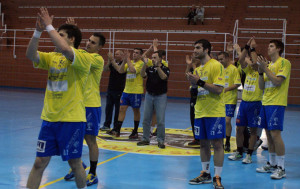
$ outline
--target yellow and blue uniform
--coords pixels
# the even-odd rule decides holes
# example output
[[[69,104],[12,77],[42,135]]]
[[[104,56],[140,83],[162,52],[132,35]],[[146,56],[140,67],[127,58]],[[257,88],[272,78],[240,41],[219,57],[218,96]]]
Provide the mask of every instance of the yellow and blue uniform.
[[[95,63],[97,64],[91,64],[90,73],[89,73],[84,93],[84,98],[85,96],[84,102],[86,109],[86,115],[87,121],[86,132],[85,134],[97,136],[100,128],[101,116],[101,104],[100,87],[100,83],[103,70],[104,62],[103,58],[97,53],[91,53],[91,56],[96,60]]]
[[[225,86],[224,90],[230,86],[235,85],[241,85],[241,80],[240,75],[238,69],[234,65],[230,64],[226,69],[225,67]],[[229,117],[234,117],[234,113],[236,108],[237,100],[237,93],[238,89],[236,87],[236,89],[229,91],[228,90],[225,94],[224,92],[224,98],[226,110],[226,116]]]
[[[125,88],[122,94],[121,101],[121,105],[126,105],[131,106],[134,108],[139,108],[141,105],[141,96],[144,92],[143,82],[143,78],[142,78],[140,73],[144,63],[143,62],[142,60],[137,60],[139,61],[135,62],[133,60],[131,61],[136,71],[135,73],[130,72],[129,67],[128,69],[128,64],[125,64],[124,70],[127,72],[126,79]]]
[[[216,94],[209,91],[201,87],[198,87],[198,94],[196,103],[195,108],[195,135],[196,139],[210,139],[225,138],[225,105],[224,100],[222,94]],[[200,79],[204,81],[209,84],[211,84],[223,87],[225,86],[225,71],[223,65],[216,60],[211,58],[205,65],[200,66],[195,69],[194,74],[199,75]]]
[[[95,64],[95,61],[90,54],[83,50],[72,48],[74,55],[73,63],[60,53],[54,52],[48,53],[38,52],[39,62],[34,62],[34,67],[46,70],[48,70],[48,77],[47,86],[45,94],[44,105],[42,112],[41,118],[43,121],[38,140],[37,156],[41,157],[57,155],[61,155],[64,161],[81,157],[84,132],[86,124],[86,118],[84,100],[84,93],[85,87],[90,70],[91,64]]]
[[[262,109],[260,113],[260,127],[265,128],[269,130],[283,130],[283,124],[285,107],[287,106],[288,90],[290,78],[291,67],[291,63],[286,59],[280,57],[273,63],[269,63],[268,67],[271,72],[278,77],[283,77],[284,79],[280,86],[275,86],[264,72],[264,84],[265,84],[263,97],[262,102]]]
[[[244,87],[242,95],[242,101],[240,105],[238,115],[237,113],[236,125],[239,126],[258,127],[258,124],[259,116],[262,104],[261,102],[262,98],[263,92],[259,87],[259,73],[250,66],[248,65],[247,67],[242,70],[245,72],[246,76]]]

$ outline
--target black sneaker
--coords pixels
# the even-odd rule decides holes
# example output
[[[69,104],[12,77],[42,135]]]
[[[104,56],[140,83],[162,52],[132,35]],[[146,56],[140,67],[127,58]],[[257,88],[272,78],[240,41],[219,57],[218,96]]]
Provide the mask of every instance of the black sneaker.
[[[200,146],[200,141],[195,139],[195,140],[192,141],[188,143],[189,148],[190,147],[195,146]]]
[[[165,144],[162,142],[158,142],[158,147],[162,149],[166,148],[165,147]]]
[[[211,175],[210,174],[205,172],[206,171],[201,171],[201,172],[200,176],[197,177],[189,181],[189,184],[196,185],[201,184],[210,183],[212,182],[211,177]]]
[[[223,185],[221,183],[221,177],[217,176],[215,177],[213,177],[213,183],[214,189],[224,189]]]
[[[136,132],[132,132],[130,136],[129,135],[129,139],[138,139],[138,133]]]
[[[231,148],[230,150],[230,143],[226,143],[224,149],[226,152],[230,152]]]
[[[110,127],[104,126],[99,129],[102,131],[109,131],[110,129]]]
[[[151,143],[148,141],[143,140],[139,142],[138,141],[137,146],[139,146],[149,145]]]

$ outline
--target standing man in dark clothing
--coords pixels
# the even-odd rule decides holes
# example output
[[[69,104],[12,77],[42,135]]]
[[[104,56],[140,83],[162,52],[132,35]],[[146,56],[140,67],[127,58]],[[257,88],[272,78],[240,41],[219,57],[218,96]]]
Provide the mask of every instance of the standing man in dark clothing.
[[[113,109],[115,106],[114,123],[114,128],[116,128],[116,124],[118,120],[120,104],[120,99],[125,86],[126,77],[126,73],[124,73],[120,74],[117,70],[122,63],[123,61],[123,55],[124,55],[123,51],[119,50],[118,49],[115,53],[115,58],[110,52],[108,55],[108,59],[109,59],[108,63],[104,67],[104,71],[110,71],[109,81],[108,86],[107,92],[106,107],[105,112],[106,116],[105,117],[105,121],[103,127],[100,128],[100,130],[105,131],[109,131],[110,129],[110,124],[112,123],[112,119]]]
[[[143,131],[143,140],[137,143],[138,146],[150,145],[150,125],[152,117],[153,112],[155,109],[157,121],[157,139],[159,148],[165,148],[164,139],[165,141],[165,113],[167,102],[167,85],[169,74],[169,68],[162,64],[162,54],[157,51],[153,53],[152,58],[153,66],[147,68],[147,59],[143,58],[144,65],[141,70],[141,77],[146,78],[147,76],[146,88],[146,92],[144,104],[144,108]]]

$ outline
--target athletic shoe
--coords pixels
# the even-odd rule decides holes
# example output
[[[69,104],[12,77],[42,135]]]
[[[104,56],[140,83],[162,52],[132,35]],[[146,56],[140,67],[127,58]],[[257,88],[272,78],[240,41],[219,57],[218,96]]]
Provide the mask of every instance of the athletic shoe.
[[[166,148],[165,147],[165,144],[162,142],[158,142],[158,147],[162,149]]]
[[[240,152],[236,152],[231,155],[227,157],[229,158],[227,159],[234,161],[241,160],[243,157],[244,156],[238,153]]]
[[[214,189],[224,189],[223,185],[221,183],[221,177],[217,176],[215,177],[213,177],[213,183]]]
[[[187,144],[189,145],[187,146],[191,147],[195,147],[200,146],[200,141],[195,139]]]
[[[230,152],[231,148],[230,150],[230,143],[226,143],[224,149],[226,152]]]
[[[273,179],[281,179],[285,177],[286,177],[286,175],[285,170],[281,169],[283,168],[279,166],[278,167],[273,173],[270,177]]]
[[[110,127],[104,126],[99,129],[102,131],[109,131],[110,129]]]
[[[255,144],[253,152],[254,150],[255,152],[258,148],[263,142],[261,139],[258,139]]]
[[[69,171],[69,173],[63,178],[67,181],[69,181],[73,180],[73,179],[75,176],[73,171],[72,170],[71,168]],[[87,166],[83,163],[85,162],[82,162],[83,167],[85,170]]]
[[[197,177],[189,181],[189,184],[195,185],[202,184],[211,183],[212,181],[211,176],[210,174],[205,172],[206,171],[201,171],[201,174]]]
[[[113,129],[108,131],[107,130],[106,134],[113,135],[113,132],[116,130]]]
[[[92,184],[97,184],[98,182],[98,180],[97,175],[95,175],[91,173],[90,172],[87,176],[86,181],[86,185],[89,186],[94,185]]]
[[[265,166],[258,168],[256,168],[256,172],[263,173],[271,173],[277,169],[277,165],[273,166],[268,162],[267,163]]]
[[[244,164],[248,164],[252,163],[252,159],[250,155],[251,154],[247,154],[245,158],[243,159],[242,163]]]
[[[138,139],[138,133],[136,132],[132,132],[130,136],[129,135],[129,139]]]
[[[148,141],[143,140],[139,142],[138,141],[137,146],[139,146],[149,145],[151,143]]]
[[[120,132],[114,131],[112,131],[112,135],[116,137],[120,137]]]

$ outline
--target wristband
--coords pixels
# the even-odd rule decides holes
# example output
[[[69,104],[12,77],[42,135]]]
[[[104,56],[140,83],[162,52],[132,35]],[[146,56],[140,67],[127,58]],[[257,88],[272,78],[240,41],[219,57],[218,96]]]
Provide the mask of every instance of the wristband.
[[[251,49],[250,48],[250,46],[249,45],[245,45],[244,49],[245,48],[247,50]]]
[[[200,78],[197,82],[197,86],[198,85],[201,87],[203,87],[205,84],[206,83],[202,80]]]
[[[43,32],[41,32],[37,30],[35,30],[33,36],[34,38],[38,38],[39,39],[42,33]]]
[[[46,30],[48,33],[53,30],[55,30],[53,26],[51,24],[46,26]]]
[[[259,73],[260,76],[263,76],[263,73]]]
[[[250,51],[251,52],[255,52],[256,51],[255,48],[251,48]]]

